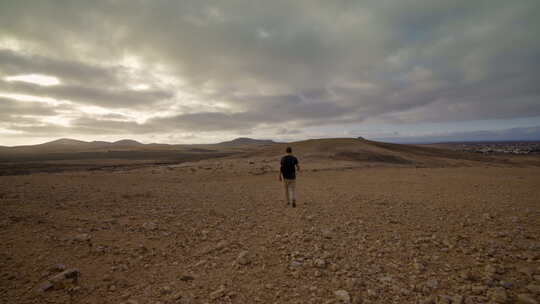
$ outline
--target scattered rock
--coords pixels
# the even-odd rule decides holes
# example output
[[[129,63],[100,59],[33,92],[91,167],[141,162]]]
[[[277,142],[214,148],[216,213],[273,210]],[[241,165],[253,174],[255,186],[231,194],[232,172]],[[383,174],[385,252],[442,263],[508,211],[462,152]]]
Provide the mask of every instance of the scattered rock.
[[[53,289],[58,289],[62,288],[65,284],[70,283],[76,284],[80,276],[80,271],[77,269],[68,269],[57,274],[50,278],[46,281],[39,285],[38,290],[44,292]]]
[[[526,286],[526,289],[533,294],[540,295],[540,285],[530,284]]]
[[[413,265],[413,266],[418,272],[422,272],[425,271],[425,267],[422,263],[416,262]]]
[[[237,257],[236,262],[241,265],[247,265],[251,263],[251,262],[248,255],[248,251],[244,250],[245,251],[241,251]]]
[[[158,226],[156,222],[145,222],[142,226],[144,229],[149,230],[151,231],[159,229],[158,228]]]
[[[47,281],[42,282],[38,287],[38,291],[44,292],[49,290],[53,288],[54,287],[53,283],[47,280]]]
[[[92,239],[91,235],[86,233],[82,233],[84,234],[79,234],[72,238],[76,241],[82,242],[89,241]]]
[[[211,293],[210,294],[210,298],[213,300],[215,300],[224,296],[225,294],[225,290],[226,290],[224,285],[221,285],[219,288]]]
[[[530,294],[518,294],[517,297],[518,303],[523,304],[538,304],[538,300],[537,302],[534,297]]]
[[[462,279],[466,280],[470,280],[474,278],[473,277],[470,271],[468,270],[465,270],[461,271],[459,275]]]
[[[289,266],[292,268],[297,268],[302,267],[303,263],[302,262],[297,260],[293,260],[293,262],[292,260]]]
[[[211,246],[203,251],[202,254],[208,254],[213,252],[222,250],[229,246],[229,242],[228,242],[224,240],[220,240],[215,246]]]
[[[432,297],[428,297],[419,301],[420,304],[434,304],[435,302],[435,301]]]
[[[479,295],[480,295],[484,294],[487,288],[485,286],[479,285],[473,285],[471,289],[472,294]]]
[[[526,266],[518,268],[518,272],[519,272],[526,275],[530,278],[532,278],[535,273],[535,271],[533,267]]]
[[[331,229],[325,228],[327,229],[322,229],[321,232],[322,236],[327,239],[331,239],[332,237],[332,233]]]
[[[351,303],[351,299],[349,294],[347,291],[343,290],[336,290],[338,291],[334,291],[334,294],[340,303],[346,304],[350,304]]]
[[[58,264],[51,266],[48,270],[51,272],[58,272],[66,270],[66,266],[63,264]]]
[[[450,296],[446,295],[439,295],[436,300],[435,303],[438,304],[452,304],[452,300]]]
[[[164,286],[160,289],[160,293],[163,295],[166,295],[171,294],[173,290],[172,289],[170,286]]]
[[[189,275],[181,275],[179,279],[182,281],[186,282],[194,280],[194,277]]]
[[[320,268],[325,268],[326,266],[327,265],[325,260],[323,259],[317,258],[319,259],[315,259],[314,262],[315,267]]]
[[[340,266],[337,264],[333,263],[329,265],[331,266],[329,267],[331,271],[336,272],[340,270]]]
[[[493,265],[487,265],[484,270],[485,270],[486,275],[487,274],[493,274],[497,273],[497,268]]]
[[[511,288],[513,287],[513,283],[509,281],[503,280],[502,279],[499,283],[501,286],[507,289]]]
[[[226,240],[222,240],[216,244],[215,248],[216,250],[220,250],[228,246],[229,244]]]
[[[455,295],[451,297],[451,303],[454,304],[462,304],[464,300],[464,297],[461,295]]]
[[[508,300],[508,296],[505,289],[502,287],[497,287],[499,288],[495,288],[488,290],[487,294],[488,296],[491,300],[492,301],[496,303],[506,303]]]
[[[430,280],[426,281],[425,285],[431,289],[437,289],[439,285],[439,284],[438,280],[434,279],[428,279]]]

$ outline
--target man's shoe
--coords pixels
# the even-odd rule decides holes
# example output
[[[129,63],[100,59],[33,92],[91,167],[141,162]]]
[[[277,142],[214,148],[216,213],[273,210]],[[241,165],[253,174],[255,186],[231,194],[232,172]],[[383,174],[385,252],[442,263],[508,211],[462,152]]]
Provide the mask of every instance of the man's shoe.
[[[296,203],[293,199],[292,206],[294,208],[296,208]]]

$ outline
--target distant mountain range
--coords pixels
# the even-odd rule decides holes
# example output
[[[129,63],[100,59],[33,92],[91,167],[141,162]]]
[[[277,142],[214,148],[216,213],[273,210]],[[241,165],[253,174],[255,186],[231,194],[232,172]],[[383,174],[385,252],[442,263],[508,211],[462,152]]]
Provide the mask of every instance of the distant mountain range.
[[[101,141],[83,141],[74,139],[64,138],[40,144],[32,145],[27,145],[10,147],[0,146],[0,152],[13,153],[53,153],[74,152],[122,150],[160,150],[158,149],[168,150],[204,147],[230,147],[230,148],[246,146],[265,145],[274,144],[275,142],[271,140],[261,140],[243,137],[215,144],[174,145],[153,143],[149,144],[144,144],[134,140],[128,139],[124,139],[113,142]]]
[[[124,147],[125,146],[139,146],[143,145],[143,144],[134,140],[126,139],[121,140],[113,142],[101,141],[95,141],[89,142],[73,139],[63,138],[56,140],[52,141],[41,144],[35,145],[33,146],[50,147],[58,147],[65,146],[63,147],[86,146],[90,146],[94,147],[101,146],[108,146],[115,147],[120,146]]]
[[[271,140],[261,140],[244,137],[240,137],[230,141],[227,141],[219,143],[216,145],[227,146],[234,146],[253,145],[269,145],[277,143]]]

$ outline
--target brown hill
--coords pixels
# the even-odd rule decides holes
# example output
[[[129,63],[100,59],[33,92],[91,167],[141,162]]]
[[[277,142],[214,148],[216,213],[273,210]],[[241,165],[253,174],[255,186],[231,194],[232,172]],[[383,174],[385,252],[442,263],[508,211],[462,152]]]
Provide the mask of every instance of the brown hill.
[[[373,163],[381,163],[403,165],[434,166],[456,164],[462,165],[472,162],[491,162],[495,161],[499,162],[502,160],[480,155],[430,147],[423,147],[411,145],[384,143],[362,139],[348,138],[333,138],[329,139],[314,139],[289,143],[281,143],[266,147],[256,151],[246,153],[245,156],[258,157],[276,157],[284,154],[287,146],[291,147],[294,154],[305,160],[328,160]]]
[[[429,167],[452,166],[466,166],[476,163],[497,163],[501,164],[516,163],[539,165],[538,159],[527,160],[523,158],[487,156],[441,148],[411,145],[386,143],[356,138],[313,139],[289,143],[278,143],[267,140],[258,140],[247,138],[239,138],[232,141],[215,144],[193,145],[143,144],[133,140],[126,139],[114,142],[96,141],[91,142],[69,139],[62,139],[38,145],[28,146],[8,147],[0,150],[1,160],[17,159],[21,160],[30,158],[35,160],[86,159],[90,158],[103,159],[176,159],[178,153],[219,153],[235,154],[243,158],[258,158],[275,161],[284,154],[286,146],[292,146],[294,154],[300,157],[304,163],[308,161],[314,163],[331,162],[330,166],[361,166],[374,164],[379,165]]]
[[[50,153],[64,153],[87,152],[129,151],[154,151],[161,150],[165,151],[178,150],[191,150],[195,149],[212,150],[242,150],[249,149],[264,145],[270,145],[276,143],[270,140],[262,140],[247,138],[239,138],[229,141],[213,144],[162,144],[158,143],[144,144],[134,140],[128,139],[123,139],[115,142],[99,141],[93,141],[89,142],[73,139],[63,138],[53,141],[35,145],[28,145],[9,147],[4,147],[0,146],[0,152],[9,153],[29,153],[33,154]]]
[[[145,145],[137,141],[128,139],[124,139],[122,140],[121,140],[111,143],[111,146],[131,147],[138,147],[143,145]]]
[[[262,140],[243,137],[242,137],[229,141],[227,141],[216,144],[216,145],[223,146],[238,146],[257,145],[270,145],[275,144],[275,142],[271,140]]]

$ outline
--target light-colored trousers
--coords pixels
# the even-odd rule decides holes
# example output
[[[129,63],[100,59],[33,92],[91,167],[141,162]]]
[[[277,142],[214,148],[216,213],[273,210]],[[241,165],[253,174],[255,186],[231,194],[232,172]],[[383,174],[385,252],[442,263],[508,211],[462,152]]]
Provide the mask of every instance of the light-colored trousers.
[[[285,190],[285,195],[287,202],[287,203],[291,203],[291,202],[296,200],[295,184],[296,184],[294,179],[283,179],[283,182]]]

